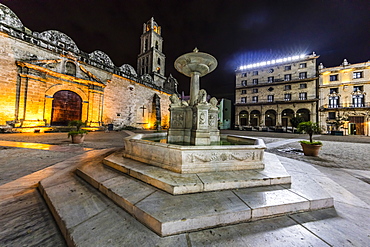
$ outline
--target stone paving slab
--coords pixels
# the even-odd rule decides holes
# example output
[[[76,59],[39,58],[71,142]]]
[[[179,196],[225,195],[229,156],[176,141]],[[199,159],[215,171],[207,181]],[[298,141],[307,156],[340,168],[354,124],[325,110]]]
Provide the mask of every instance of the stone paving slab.
[[[306,199],[288,190],[281,186],[274,186],[270,187],[261,187],[235,190],[235,194],[247,204],[252,210],[252,219],[257,219],[275,216],[288,213],[292,213],[311,210],[309,200]],[[328,206],[331,207],[332,205]]]
[[[152,185],[167,192],[175,195],[218,190],[243,188],[250,187],[265,186],[281,184],[290,184],[291,178],[274,154],[265,153],[264,159],[265,169],[252,170],[208,172],[192,174],[182,174],[174,172],[154,166],[149,165],[133,160],[127,158],[123,158],[121,153],[115,153],[103,159],[105,164],[144,182]]]
[[[89,151],[94,150],[91,148],[86,148],[79,146],[67,146],[53,145],[38,143],[21,142],[7,141],[1,141],[0,139],[0,146],[13,147],[20,148],[35,149],[39,150],[56,151],[68,152],[75,151]]]
[[[5,247],[41,246],[44,247],[64,247],[66,244],[63,237],[60,233],[58,227],[55,222],[42,197],[36,188],[31,188],[26,190],[23,190],[12,197],[5,200],[0,200],[0,246]]]
[[[206,246],[219,247],[231,246],[236,247],[262,247],[266,246],[273,247],[302,246],[316,246],[320,247],[325,246],[331,246],[319,238],[287,216],[283,216],[276,218],[244,223],[237,225],[215,228],[197,232],[189,233],[189,238],[192,247],[202,247]]]
[[[370,238],[369,232],[370,226],[369,216],[370,214],[370,209],[360,208],[344,203],[337,202],[334,208],[292,215],[291,218],[324,241],[328,243],[332,246],[369,246]]]
[[[294,160],[293,162],[290,158],[280,157],[279,158],[286,168],[289,173],[293,175],[295,173],[299,173],[303,176],[309,177],[318,184],[321,188],[325,188],[326,192],[338,202],[341,202],[364,208],[370,208],[370,205],[365,202],[342,186],[326,176],[315,167],[307,163],[300,161]],[[370,188],[367,184],[363,185]]]

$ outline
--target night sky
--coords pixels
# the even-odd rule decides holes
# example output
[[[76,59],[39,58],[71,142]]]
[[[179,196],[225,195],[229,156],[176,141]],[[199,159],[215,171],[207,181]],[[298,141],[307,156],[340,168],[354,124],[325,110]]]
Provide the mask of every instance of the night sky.
[[[215,56],[219,64],[215,71],[201,79],[201,87],[213,96],[233,99],[235,80],[234,72],[237,67],[245,63],[253,63],[291,55],[314,52],[320,56],[318,63],[322,62],[327,67],[340,65],[345,57],[351,64],[370,60],[370,0],[313,0],[309,1],[297,0],[292,1],[234,0],[223,1],[219,0],[159,0],[155,1],[133,0],[59,0],[0,0],[4,4],[13,10],[25,26],[34,31],[58,30],[73,38],[80,50],[90,53],[97,49],[108,54],[115,65],[129,64],[136,68],[136,60],[139,53],[140,37],[144,23],[153,16],[155,20],[162,28],[162,37],[164,38],[163,51],[166,56],[166,77],[170,73],[180,82],[179,91],[184,90],[187,94],[190,80],[175,70],[173,64],[177,57],[193,50],[196,46],[201,51]]]

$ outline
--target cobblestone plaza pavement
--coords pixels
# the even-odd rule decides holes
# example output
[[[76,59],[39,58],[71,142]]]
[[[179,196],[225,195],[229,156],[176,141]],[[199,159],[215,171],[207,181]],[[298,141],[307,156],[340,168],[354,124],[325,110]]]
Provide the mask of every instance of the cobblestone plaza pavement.
[[[335,199],[335,207],[316,211],[282,216],[275,218],[240,224],[236,227],[232,226],[219,227],[185,234],[186,241],[179,241],[176,246],[367,246],[370,241],[370,137],[356,136],[333,136],[323,135],[313,137],[324,144],[319,157],[306,157],[301,154],[298,140],[308,138],[304,135],[266,132],[236,131],[226,130],[222,133],[259,137],[263,139],[268,147],[267,151],[276,154],[288,172],[296,172],[298,166],[303,174],[309,175]],[[0,134],[0,246],[67,246],[51,214],[37,188],[38,182],[68,166],[73,166],[81,160],[91,157],[98,158],[107,150],[112,151],[123,147],[122,139],[132,133],[128,131],[116,132],[90,132],[83,145],[71,145],[66,133]],[[168,241],[161,242],[158,237],[152,237],[141,243],[140,246],[175,246]],[[127,241],[115,246],[133,246]]]

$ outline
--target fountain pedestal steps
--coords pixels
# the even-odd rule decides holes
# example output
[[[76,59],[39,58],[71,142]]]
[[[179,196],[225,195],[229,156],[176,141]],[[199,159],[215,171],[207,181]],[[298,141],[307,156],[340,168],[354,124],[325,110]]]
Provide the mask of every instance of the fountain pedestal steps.
[[[265,153],[263,161],[265,165],[264,169],[249,170],[227,171],[209,172],[182,174],[174,172],[158,167],[145,164],[141,162],[125,158],[119,153],[115,153],[103,159],[104,164],[124,173],[167,192],[174,195],[220,190],[231,189],[237,189],[251,187],[265,186],[287,184],[291,184],[291,178],[275,155]]]
[[[298,183],[293,189],[288,185],[277,185],[261,187],[227,190],[179,195],[172,195],[148,184],[101,164],[88,164],[77,169],[76,174],[82,178],[109,198],[143,224],[160,236],[168,236],[220,226],[230,225],[287,214],[314,210],[333,206],[333,199],[318,185],[307,177],[304,181],[304,185],[298,186]],[[63,203],[57,194],[52,193],[53,187],[44,189],[50,202],[59,201],[58,208]],[[63,218],[78,214],[68,211],[73,209],[65,205],[69,210],[58,210],[67,215],[58,217]],[[78,206],[90,208],[95,206],[80,202]],[[39,184],[43,187],[43,181]],[[67,190],[73,190],[67,186]],[[87,209],[79,209],[85,212]]]
[[[172,195],[146,183],[122,173],[94,160],[79,167],[75,173],[67,173],[57,174],[41,181],[39,185],[40,190],[57,222],[69,246],[92,246],[97,244],[103,246],[111,242],[133,244],[143,241],[143,234],[147,237],[145,241],[171,245],[186,238],[182,232],[188,232],[228,225],[233,225],[237,228],[240,223],[282,215],[333,207],[333,199],[317,184],[307,176],[293,177],[294,182],[291,186],[287,184],[251,188],[227,190],[179,195]],[[277,157],[266,152],[266,156]],[[243,224],[243,228],[249,226]],[[76,172],[80,177],[75,176]],[[115,155],[120,156],[120,152]]]

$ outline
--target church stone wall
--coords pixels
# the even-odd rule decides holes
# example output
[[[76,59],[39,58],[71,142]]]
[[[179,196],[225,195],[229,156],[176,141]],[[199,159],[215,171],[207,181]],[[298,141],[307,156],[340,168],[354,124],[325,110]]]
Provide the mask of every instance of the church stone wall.
[[[0,78],[1,85],[0,96],[1,107],[0,116],[0,125],[5,125],[7,120],[14,119],[16,95],[15,92],[16,88],[17,68],[15,64],[15,60],[14,55],[11,51],[11,40],[5,37],[8,35],[0,33],[0,71],[1,69]]]
[[[150,88],[123,77],[113,75],[112,80],[110,81],[105,89],[104,102],[104,113],[103,122],[109,124],[114,124],[115,128],[118,128],[126,126],[131,126],[139,128],[153,128],[155,120],[153,116],[155,114],[153,104],[154,94],[157,94],[160,98],[162,121],[162,125],[166,125],[166,120],[169,113],[168,109],[170,103],[169,98],[169,94],[160,91],[154,90]]]

